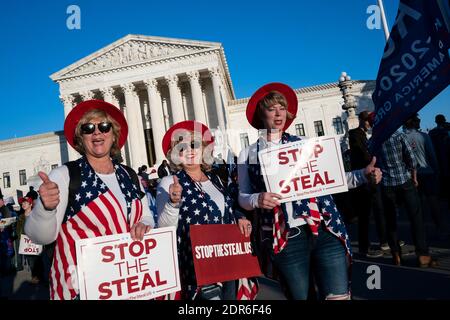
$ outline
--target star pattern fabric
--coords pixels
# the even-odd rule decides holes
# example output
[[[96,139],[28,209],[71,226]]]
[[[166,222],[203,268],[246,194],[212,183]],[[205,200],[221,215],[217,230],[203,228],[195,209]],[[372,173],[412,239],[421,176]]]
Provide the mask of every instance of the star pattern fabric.
[[[222,185],[218,176],[207,172],[205,173],[209,179],[214,185],[225,197],[225,209],[223,215],[215,202],[211,199],[207,193],[202,191],[200,185],[196,183],[182,170],[175,174],[183,188],[179,214],[179,221],[177,231],[177,236],[180,273],[183,294],[189,299],[194,296],[197,289],[190,237],[190,225],[209,224],[226,224],[235,223],[235,218],[233,208],[233,201],[228,192],[227,188]]]
[[[78,165],[80,168],[81,178],[81,185],[79,191],[75,195],[75,199],[71,206],[68,206],[64,221],[66,221],[72,217],[82,209],[86,207],[88,203],[101,194],[106,193],[110,190],[96,173],[87,160],[83,157],[77,160]],[[118,162],[113,161],[116,176],[121,190],[126,200],[127,208],[126,216],[128,221],[130,220],[131,206],[134,199],[140,199],[139,192],[126,171]]]

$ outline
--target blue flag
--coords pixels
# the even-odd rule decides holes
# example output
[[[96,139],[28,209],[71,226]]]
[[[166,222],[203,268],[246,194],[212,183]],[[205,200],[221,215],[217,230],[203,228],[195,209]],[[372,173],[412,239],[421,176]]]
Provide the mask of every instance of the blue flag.
[[[450,0],[400,0],[397,17],[384,51],[376,81],[376,88],[372,96],[375,107],[375,117],[372,138],[369,144],[372,154],[410,117],[417,112],[450,84],[450,61],[449,57],[450,29]]]

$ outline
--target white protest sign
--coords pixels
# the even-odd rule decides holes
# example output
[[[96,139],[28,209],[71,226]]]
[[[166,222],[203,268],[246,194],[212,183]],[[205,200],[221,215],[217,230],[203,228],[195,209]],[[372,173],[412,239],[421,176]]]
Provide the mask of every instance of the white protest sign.
[[[133,241],[128,233],[87,239],[77,240],[76,245],[78,280],[80,292],[80,299],[85,300],[146,300],[181,290],[180,283],[177,252],[176,227],[163,228],[153,229],[145,235],[143,241]]]
[[[38,245],[32,242],[30,238],[24,234],[22,234],[20,240],[19,250],[19,254],[26,255],[39,255],[42,253],[43,247],[42,245]]]
[[[264,176],[266,188],[268,192],[277,193],[282,196],[281,203],[342,192],[344,192],[348,190],[338,136],[308,139],[271,147],[260,151],[258,154],[262,172]]]

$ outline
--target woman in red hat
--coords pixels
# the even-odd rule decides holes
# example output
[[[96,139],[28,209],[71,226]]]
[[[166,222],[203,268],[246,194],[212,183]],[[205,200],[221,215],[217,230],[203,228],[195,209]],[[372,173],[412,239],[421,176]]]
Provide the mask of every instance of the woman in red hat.
[[[256,285],[247,279],[241,279],[237,282],[230,281],[200,288],[196,286],[196,282],[190,237],[190,225],[199,224],[228,224],[237,222],[242,234],[248,237],[251,232],[251,223],[240,213],[234,210],[234,204],[226,186],[222,182],[218,175],[211,171],[213,144],[213,138],[208,128],[200,122],[194,121],[183,121],[172,126],[165,135],[163,139],[163,150],[175,174],[163,178],[158,186],[157,195],[158,227],[177,226],[179,266],[182,286],[181,299],[216,299],[233,300],[242,298],[253,299],[256,295]]]
[[[78,299],[79,291],[77,285],[75,240],[130,232],[133,239],[142,240],[144,235],[154,224],[147,201],[138,183],[137,175],[134,171],[115,160],[120,154],[120,149],[124,146],[128,131],[126,120],[118,108],[102,100],[88,100],[77,105],[68,115],[65,121],[64,131],[67,142],[83,156],[79,159],[52,170],[48,176],[43,172],[38,172],[43,182],[39,189],[40,198],[25,226],[25,233],[37,244],[49,244],[56,240],[53,262],[50,274],[51,299]],[[73,183],[78,180],[78,184]]]
[[[286,284],[289,298],[305,300],[308,296],[310,273],[312,269],[321,299],[350,299],[350,292],[348,272],[351,254],[349,238],[331,195],[280,204],[281,195],[267,192],[258,159],[258,152],[265,148],[301,140],[296,136],[290,135],[286,131],[296,116],[298,104],[296,93],[288,86],[280,83],[270,83],[260,88],[249,100],[246,113],[249,123],[262,133],[256,142],[241,152],[238,160],[239,198],[239,205],[246,210],[257,210],[262,242],[262,254],[268,251],[269,259],[280,274],[282,282]],[[367,181],[365,174],[375,174],[380,179],[379,169],[373,168],[374,162],[368,168],[347,174],[349,187],[354,187]]]

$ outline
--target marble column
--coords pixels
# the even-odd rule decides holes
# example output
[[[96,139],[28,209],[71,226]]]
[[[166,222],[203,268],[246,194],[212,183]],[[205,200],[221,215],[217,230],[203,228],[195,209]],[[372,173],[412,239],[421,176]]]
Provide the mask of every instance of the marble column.
[[[110,87],[106,87],[99,89],[101,93],[103,96],[104,101],[108,102],[116,107],[120,110],[120,106],[119,101],[116,96],[114,92],[114,88]],[[121,152],[121,156],[124,163],[125,164],[127,164],[125,151],[125,147],[122,147]]]
[[[166,128],[170,128],[170,116],[168,108],[168,99],[162,97],[162,102],[163,114],[165,126]]]
[[[175,124],[177,123],[185,120],[184,115],[182,103],[181,92],[178,83],[179,80],[177,75],[170,75],[165,78],[166,81],[169,88],[170,100],[172,112],[173,122]]]
[[[82,100],[85,101],[90,100],[94,98],[94,93],[91,91],[84,91],[79,93],[81,97]]]
[[[158,84],[157,80],[153,79],[149,79],[144,81],[145,86],[146,85],[147,89],[149,104],[150,118],[153,136],[155,153],[156,159],[156,164],[160,164],[165,158],[162,148],[162,140],[164,135],[166,131],[161,99],[160,93],[158,90]]]
[[[200,75],[198,71],[193,71],[187,73],[191,89],[193,105],[194,110],[195,120],[199,121],[205,124],[207,124],[206,118],[203,106],[202,92],[200,83],[199,81]]]
[[[219,127],[222,132],[225,132],[225,124],[223,111],[220,87],[221,80],[220,79],[220,73],[219,68],[212,68],[208,70],[212,79],[213,88],[215,103],[218,120]]]
[[[74,101],[74,97],[71,95],[62,95],[64,96],[60,96],[61,102],[63,103],[64,107],[64,113],[65,119],[71,110],[72,110]],[[77,151],[68,144],[67,143],[68,155],[68,160],[71,161],[78,159],[80,155]]]
[[[131,83],[122,85],[120,86],[124,92],[127,118],[129,133],[128,138],[128,144],[131,155],[131,167],[137,170],[137,168],[144,164],[147,164],[146,149],[142,118],[142,114],[140,106],[139,99],[135,90],[135,85]]]
[[[104,87],[106,88],[101,88],[100,91],[102,93],[104,101],[114,105],[115,106],[120,109],[119,102],[117,98],[114,93],[114,88],[110,87]]]

